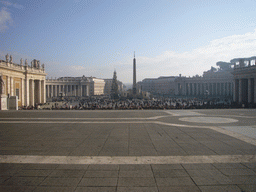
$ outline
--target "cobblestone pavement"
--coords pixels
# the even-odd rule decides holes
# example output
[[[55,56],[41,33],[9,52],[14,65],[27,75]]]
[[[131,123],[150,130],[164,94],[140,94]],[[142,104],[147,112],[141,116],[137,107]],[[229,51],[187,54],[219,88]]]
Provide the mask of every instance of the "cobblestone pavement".
[[[227,109],[223,110],[159,110],[111,111],[0,111],[0,191],[143,191],[147,192],[154,191],[228,191],[235,192],[256,191],[256,110],[250,109]]]

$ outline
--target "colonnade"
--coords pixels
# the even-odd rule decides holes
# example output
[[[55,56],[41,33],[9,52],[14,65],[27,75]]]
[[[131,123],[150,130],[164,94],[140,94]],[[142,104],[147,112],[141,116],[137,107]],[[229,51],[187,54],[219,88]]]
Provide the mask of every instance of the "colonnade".
[[[33,106],[37,103],[44,103],[46,102],[45,91],[45,80],[29,79],[27,80],[25,80],[25,84],[26,96],[27,94],[26,98],[25,105],[33,105]]]
[[[179,95],[192,96],[205,96],[203,95],[212,96],[232,96],[233,90],[233,83],[229,82],[224,82],[206,83],[196,83],[190,82],[192,83],[184,83],[183,87],[179,82],[178,87],[178,93]]]
[[[33,106],[37,103],[45,103],[46,100],[45,95],[45,80],[33,79],[23,78],[10,76],[6,76],[6,92],[5,90],[6,95],[13,96],[17,96],[18,98],[18,105],[21,106]]]
[[[235,79],[234,82],[235,86],[234,87],[234,101],[241,103],[256,103],[256,78],[238,78],[240,79]]]
[[[46,97],[49,98],[61,96],[75,96],[73,97],[79,96],[77,97],[89,96],[89,85],[69,85],[51,84],[53,85],[48,84],[47,86],[46,84]]]

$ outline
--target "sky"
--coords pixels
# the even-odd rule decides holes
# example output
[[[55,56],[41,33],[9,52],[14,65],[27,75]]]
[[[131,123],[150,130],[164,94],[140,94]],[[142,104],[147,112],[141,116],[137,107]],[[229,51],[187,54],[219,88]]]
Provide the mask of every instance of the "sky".
[[[91,76],[99,78],[112,78],[114,70],[116,70],[118,79],[124,83],[132,83],[133,64],[134,50],[136,55],[137,71],[137,82],[147,78],[156,78],[160,76],[188,76],[201,75],[212,67],[216,67],[216,62],[221,61],[229,62],[233,58],[256,56],[256,0],[250,0],[71,0],[8,0],[0,2],[0,59],[4,60],[6,54],[12,55],[15,63],[19,63],[21,58],[31,60],[36,59],[45,64],[45,70],[49,78],[68,76]]]

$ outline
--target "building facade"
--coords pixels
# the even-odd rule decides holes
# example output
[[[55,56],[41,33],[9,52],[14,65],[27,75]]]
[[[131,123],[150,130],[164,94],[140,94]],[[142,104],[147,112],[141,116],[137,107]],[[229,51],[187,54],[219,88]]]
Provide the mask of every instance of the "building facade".
[[[232,72],[233,71],[232,64],[230,63],[222,62],[218,62],[216,65],[220,67],[217,69],[213,67],[209,70],[203,73],[203,76],[186,77],[182,77],[180,76],[179,78],[175,79],[175,95],[179,96],[192,97],[203,97],[232,98],[233,95],[234,83]]]
[[[45,92],[45,77],[46,75],[45,71],[44,64],[41,65],[39,60],[33,60],[29,66],[26,59],[24,65],[22,58],[19,64],[13,62],[12,56],[7,55],[5,60],[0,60],[0,72],[2,76],[4,83],[4,94],[9,97],[13,96],[17,96],[18,102],[18,107],[27,106],[34,106],[38,103],[46,103]]]
[[[61,96],[64,97],[80,97],[80,98],[88,96],[99,95],[103,95],[104,93],[105,81],[102,79],[97,78],[93,77],[87,77],[83,76],[81,77],[63,77],[52,79],[46,79],[46,98],[56,98]]]
[[[166,95],[169,96],[192,97],[205,97],[232,98],[233,94],[234,84],[234,78],[232,72],[233,70],[232,63],[221,62],[217,62],[218,69],[213,67],[209,70],[204,72],[202,76],[187,77],[179,75],[180,76],[171,76],[155,78],[147,78],[138,83],[143,91],[147,91],[154,95],[158,95],[162,96]]]
[[[234,76],[234,96],[233,98],[235,102],[246,104],[248,103],[251,104],[255,104],[256,102],[256,57],[251,57],[249,58],[239,58],[231,60],[232,63],[234,63],[234,70],[232,73]]]
[[[144,79],[140,82],[138,82],[139,88],[140,89],[143,91],[148,92],[155,95],[174,95],[175,93],[175,79],[179,76],[161,76],[158,78],[148,78]]]

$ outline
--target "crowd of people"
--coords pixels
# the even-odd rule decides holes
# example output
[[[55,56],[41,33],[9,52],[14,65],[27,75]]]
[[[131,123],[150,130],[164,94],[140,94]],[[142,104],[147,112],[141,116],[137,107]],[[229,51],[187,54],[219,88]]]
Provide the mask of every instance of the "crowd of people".
[[[232,108],[236,105],[229,99],[222,100],[218,99],[204,99],[192,98],[188,99],[174,98],[140,99],[113,100],[108,98],[91,97],[86,99],[80,100],[68,100],[59,102],[55,102],[47,103],[49,105],[41,106],[37,106],[37,109],[50,109],[54,110],[54,109],[77,110],[128,110],[157,109],[196,109],[219,108]]]

